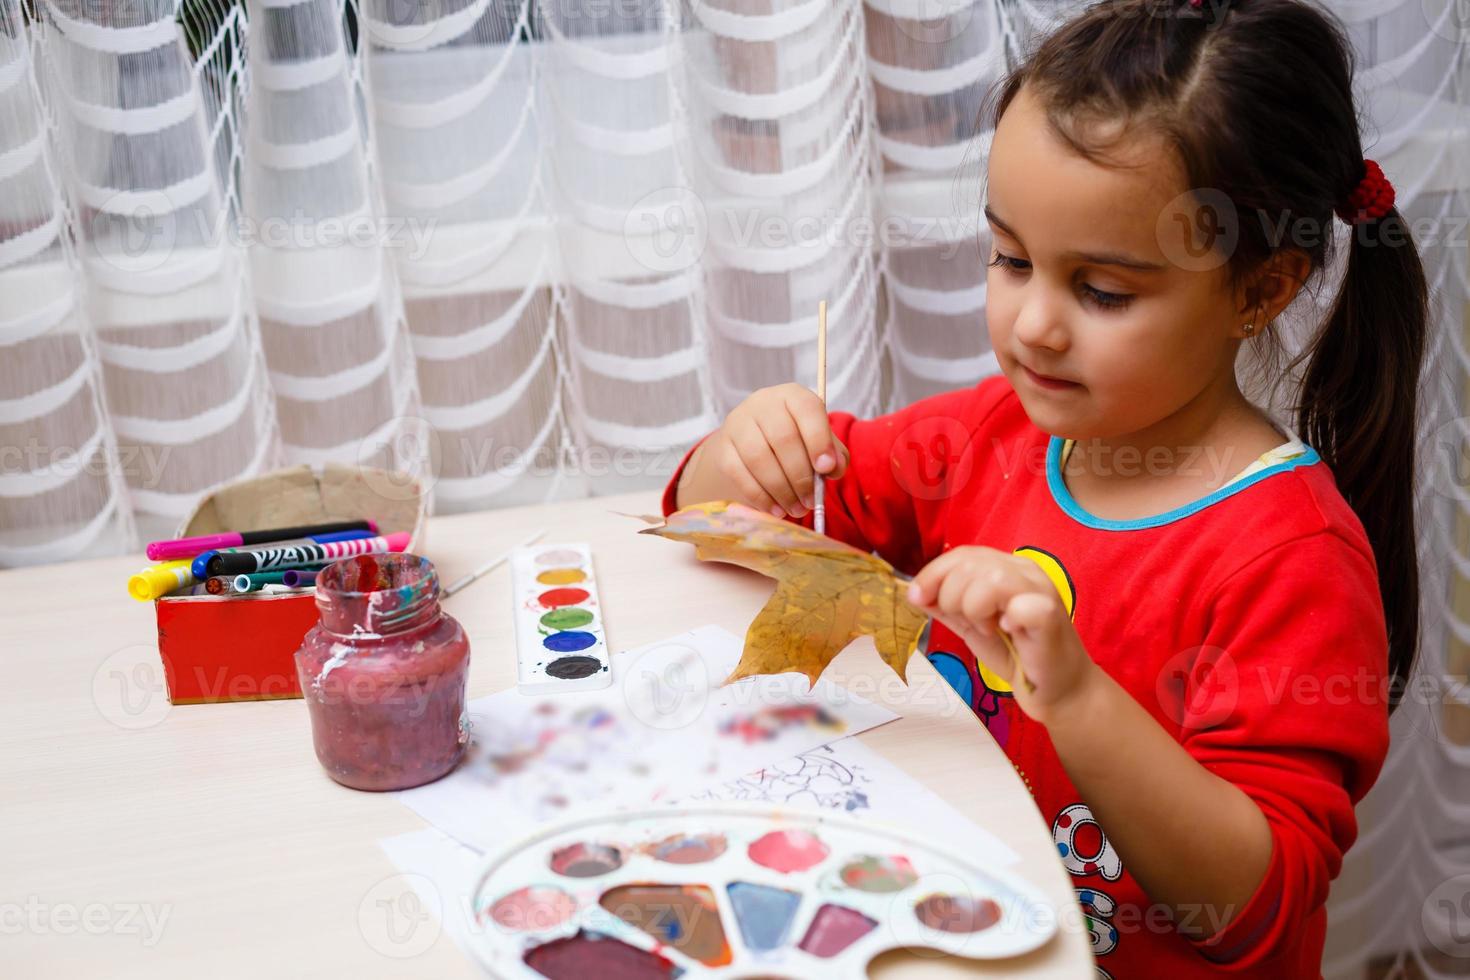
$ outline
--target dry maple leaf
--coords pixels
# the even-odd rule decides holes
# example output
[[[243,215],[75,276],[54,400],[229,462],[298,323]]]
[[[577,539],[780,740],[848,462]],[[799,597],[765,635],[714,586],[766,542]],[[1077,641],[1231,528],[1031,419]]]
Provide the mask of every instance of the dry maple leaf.
[[[871,635],[883,660],[906,682],[906,666],[928,617],[904,599],[907,586],[888,562],[847,544],[738,503],[708,502],[686,507],[669,516],[663,524],[639,532],[694,543],[697,558],[737,564],[777,579],[776,589],[747,631],[742,657],[725,684],[750,676],[794,671],[804,673],[813,685],[834,657],[861,635]]]

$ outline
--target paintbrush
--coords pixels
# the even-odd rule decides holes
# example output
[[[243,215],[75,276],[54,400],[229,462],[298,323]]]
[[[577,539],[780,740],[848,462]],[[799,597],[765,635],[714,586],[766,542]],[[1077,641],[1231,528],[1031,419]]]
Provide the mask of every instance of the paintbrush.
[[[514,548],[510,549],[456,580],[444,589],[441,597],[447,599],[499,565],[505,562],[517,548],[528,546],[538,540],[545,535],[545,528],[537,531]]]
[[[817,394],[825,410],[826,394],[827,340],[827,301],[823,300],[819,302],[818,317],[817,358]],[[816,474],[814,493],[814,530],[819,534],[825,534],[825,481],[821,474]]]

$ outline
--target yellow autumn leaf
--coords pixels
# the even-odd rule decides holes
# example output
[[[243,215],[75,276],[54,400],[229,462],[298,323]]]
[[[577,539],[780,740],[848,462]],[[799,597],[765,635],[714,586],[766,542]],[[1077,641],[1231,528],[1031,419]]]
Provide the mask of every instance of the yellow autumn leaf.
[[[906,682],[906,667],[927,617],[904,599],[907,584],[887,561],[847,544],[738,503],[708,502],[686,507],[669,516],[663,524],[639,532],[694,543],[697,558],[737,564],[774,578],[778,585],[747,631],[742,657],[726,684],[745,677],[794,671],[805,674],[813,685],[834,657],[861,635],[871,635],[883,660]]]

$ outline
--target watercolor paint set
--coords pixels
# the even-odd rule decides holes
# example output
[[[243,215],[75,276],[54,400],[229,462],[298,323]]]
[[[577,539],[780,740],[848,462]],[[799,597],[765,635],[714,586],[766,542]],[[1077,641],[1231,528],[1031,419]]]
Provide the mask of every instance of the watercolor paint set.
[[[1056,930],[1057,915],[1037,890],[1024,880],[896,830],[836,813],[773,808],[764,804],[712,803],[633,811],[566,821],[489,857],[475,879],[473,949],[495,977],[561,980],[606,976],[635,980],[701,976],[743,978],[782,976],[863,977],[872,957],[894,948],[926,948],[970,959],[996,959],[1024,954],[1044,944]]]
[[[552,543],[520,548],[510,557],[518,663],[518,691],[531,695],[602,689],[611,683],[610,659],[589,545],[581,543]]]

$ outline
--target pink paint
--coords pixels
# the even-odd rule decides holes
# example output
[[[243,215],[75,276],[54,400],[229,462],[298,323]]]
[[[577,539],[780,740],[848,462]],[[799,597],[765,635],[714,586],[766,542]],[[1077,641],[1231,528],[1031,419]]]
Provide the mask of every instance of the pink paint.
[[[577,902],[569,895],[560,889],[548,886],[529,886],[507,894],[497,901],[489,910],[490,917],[497,925],[510,930],[524,932],[534,932],[547,930],[566,922],[577,911]]]
[[[798,830],[786,830],[767,833],[752,843],[748,849],[748,855],[756,864],[783,873],[790,873],[804,871],[822,862],[830,853],[828,847],[818,838],[809,832]]]
[[[876,927],[876,921],[852,909],[830,903],[820,906],[798,948],[814,956],[828,958],[840,953]]]

